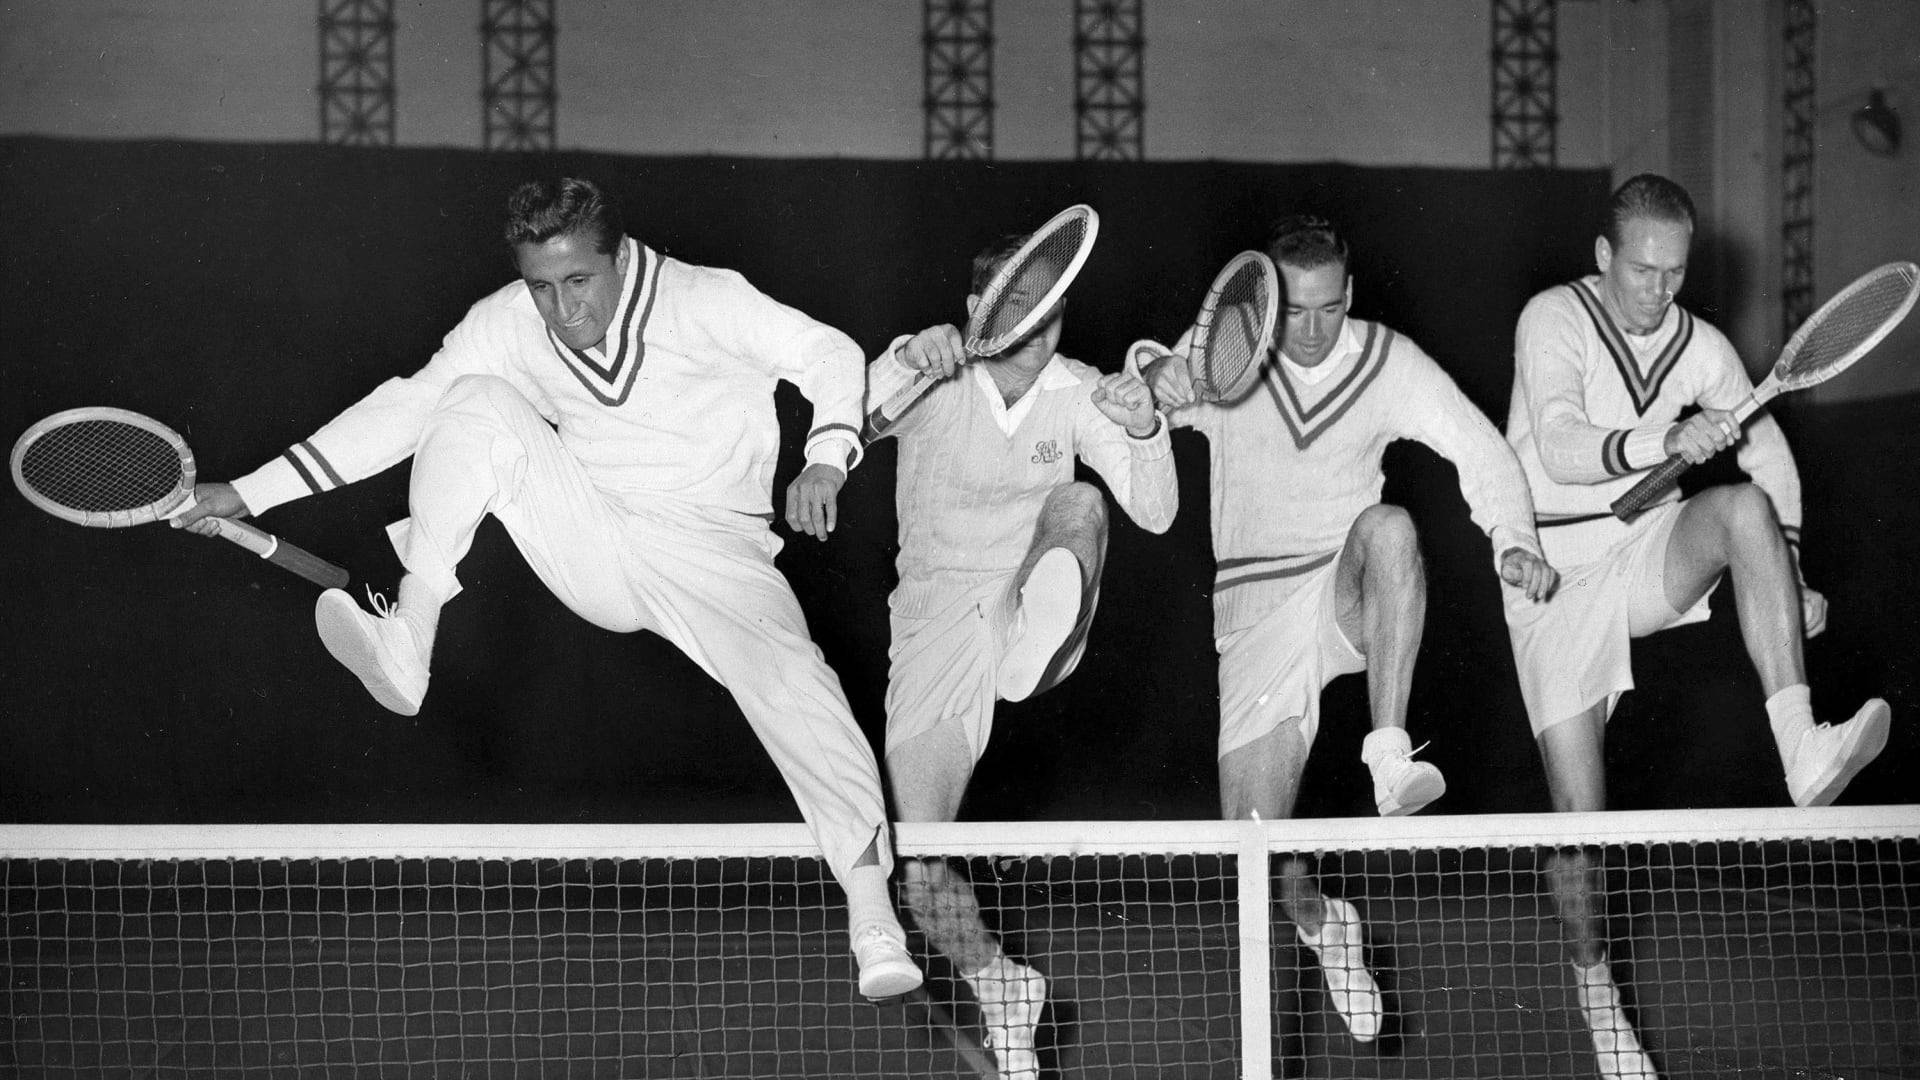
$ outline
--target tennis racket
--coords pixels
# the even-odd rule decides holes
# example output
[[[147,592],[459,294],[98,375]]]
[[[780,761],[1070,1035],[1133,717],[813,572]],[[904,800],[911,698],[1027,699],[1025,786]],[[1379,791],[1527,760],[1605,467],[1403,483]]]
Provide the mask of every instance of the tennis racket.
[[[969,357],[993,357],[1021,341],[1050,315],[1089,256],[1099,230],[1099,215],[1088,205],[1077,204],[1059,213],[1034,232],[999,268],[982,290],[964,334],[963,347]],[[893,396],[879,411],[888,421],[897,417],[932,384],[923,373],[917,373],[913,382]]]
[[[1878,267],[1853,282],[1815,311],[1788,340],[1770,374],[1734,412],[1735,423],[1744,424],[1758,409],[1779,394],[1815,386],[1840,373],[1867,354],[1906,317],[1920,294],[1920,267],[1911,262],[1897,262]],[[1613,514],[1626,522],[1669,490],[1691,465],[1676,454],[1644,476],[1632,489],[1611,504]]]
[[[1194,323],[1185,358],[1195,398],[1212,403],[1231,403],[1240,399],[1254,384],[1270,347],[1280,306],[1280,280],[1276,267],[1264,252],[1248,251],[1236,255],[1217,275],[1209,287]],[[1167,348],[1149,339],[1130,345],[1137,371],[1153,360],[1174,355]]]
[[[88,527],[119,528],[154,522],[175,516],[192,507],[196,468],[192,452],[181,436],[157,420],[129,411],[105,406],[66,410],[37,422],[16,441],[11,456],[12,476],[18,488],[31,503],[55,517]],[[330,588],[341,588],[349,581],[348,571],[252,526],[230,519],[212,517],[219,535],[316,584]]]

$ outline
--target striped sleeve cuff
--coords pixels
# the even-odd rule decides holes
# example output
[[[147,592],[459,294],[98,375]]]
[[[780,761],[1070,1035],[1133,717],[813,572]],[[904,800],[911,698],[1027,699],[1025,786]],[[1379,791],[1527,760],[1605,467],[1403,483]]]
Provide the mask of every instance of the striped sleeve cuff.
[[[1130,444],[1165,443],[1170,449],[1170,439],[1162,438],[1169,431],[1169,425],[1163,412],[1156,409],[1154,413],[1154,425],[1151,431],[1143,436],[1135,436],[1129,431],[1125,432]]]
[[[260,514],[273,507],[307,495],[325,492],[343,486],[346,482],[334,467],[311,441],[307,440],[290,447],[277,458],[251,473],[234,481],[233,485],[253,514]]]
[[[1662,424],[1630,430],[1623,442],[1622,452],[1629,471],[1639,471],[1653,468],[1666,460],[1665,439],[1667,427]]]
[[[828,423],[815,428],[808,436],[805,447],[805,459],[810,464],[827,464],[849,474],[864,456],[858,429],[847,423]]]
[[[1619,477],[1654,467],[1664,461],[1666,456],[1664,445],[1666,429],[1663,425],[1638,428],[1613,430],[1603,437],[1600,447],[1601,466],[1608,477]]]

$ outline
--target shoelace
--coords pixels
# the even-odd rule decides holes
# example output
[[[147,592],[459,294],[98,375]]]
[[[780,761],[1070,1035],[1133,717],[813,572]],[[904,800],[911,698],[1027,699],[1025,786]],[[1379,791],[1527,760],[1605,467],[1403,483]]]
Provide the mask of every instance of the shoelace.
[[[1413,757],[1431,745],[1431,740],[1429,740],[1407,752],[1401,760],[1409,764],[1412,762]],[[1388,762],[1394,759],[1390,757],[1381,760],[1381,764],[1384,765]]]
[[[378,617],[385,619],[397,617],[397,604],[389,603],[383,593],[375,593],[368,584],[366,591],[371,606]]]

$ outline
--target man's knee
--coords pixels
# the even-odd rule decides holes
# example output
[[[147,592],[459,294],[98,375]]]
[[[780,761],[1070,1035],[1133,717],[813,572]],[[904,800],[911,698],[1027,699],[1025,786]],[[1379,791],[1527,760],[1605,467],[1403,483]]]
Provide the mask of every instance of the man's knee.
[[[1421,570],[1418,534],[1410,514],[1401,507],[1385,504],[1377,504],[1362,512],[1352,528],[1366,558],[1368,568],[1417,575]]]
[[[1752,551],[1755,544],[1770,546],[1781,543],[1778,520],[1770,499],[1762,489],[1751,483],[1736,483],[1708,488],[1690,499],[1683,513],[1696,520],[1684,530],[1691,558],[1705,558],[1722,567],[1733,564],[1743,550]]]
[[[1756,485],[1748,482],[1715,487],[1695,497],[1711,499],[1716,511],[1716,517],[1733,537],[1769,535],[1778,531],[1778,520],[1769,496]]]
[[[471,374],[456,378],[445,390],[435,406],[435,412],[471,416],[478,414],[500,416],[513,412],[532,411],[532,405],[511,382],[496,375]]]
[[[1048,495],[1043,507],[1042,521],[1057,527],[1087,527],[1104,529],[1107,524],[1108,514],[1105,500],[1099,489],[1088,483],[1076,481],[1058,486]]]

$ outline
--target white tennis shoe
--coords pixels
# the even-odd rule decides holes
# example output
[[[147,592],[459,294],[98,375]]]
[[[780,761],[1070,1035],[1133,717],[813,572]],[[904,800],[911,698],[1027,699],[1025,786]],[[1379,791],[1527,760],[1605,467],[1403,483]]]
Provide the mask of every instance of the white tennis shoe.
[[[1874,698],[1865,703],[1851,719],[1838,725],[1821,723],[1807,730],[1793,750],[1785,771],[1786,781],[1794,803],[1799,806],[1824,806],[1832,803],[1863,767],[1874,760],[1887,744],[1891,715],[1890,706],[1884,699]]]
[[[1442,796],[1446,790],[1446,783],[1440,770],[1429,762],[1413,761],[1409,753],[1396,751],[1385,754],[1378,760],[1369,763],[1378,813],[1384,817],[1412,815]]]
[[[1032,695],[1079,619],[1083,586],[1080,563],[1066,548],[1053,548],[1044,553],[1036,562],[1020,592],[1020,603],[1012,626],[998,678],[998,694],[1003,701],[1018,702]]]
[[[988,1048],[994,1052],[1002,1080],[1039,1080],[1039,1067],[1035,1046],[1037,1030],[1046,1000],[1047,982],[1039,971],[1002,955],[980,971],[966,977],[979,1005]]]
[[[1637,1035],[1624,1010],[1618,989],[1605,959],[1589,968],[1574,963],[1576,990],[1579,1006],[1595,1047],[1597,1068],[1604,1080],[1659,1080],[1659,1074],[1638,1041]]]
[[[852,947],[858,971],[858,989],[863,996],[875,1000],[891,998],[906,994],[920,987],[924,980],[923,974],[907,950],[898,930],[879,923],[872,923],[853,930]]]
[[[1323,901],[1324,921],[1318,933],[1310,935],[1296,923],[1297,937],[1314,952],[1327,986],[1331,1002],[1356,1042],[1371,1042],[1379,1035],[1384,1017],[1384,1003],[1377,982],[1364,962],[1364,927],[1357,909],[1347,900],[1327,899]]]
[[[342,589],[328,589],[321,594],[315,608],[316,629],[328,652],[360,680],[379,705],[403,716],[417,715],[429,682],[429,659],[419,640],[424,636],[396,605],[389,605],[382,594],[368,593],[377,614],[368,614]]]

